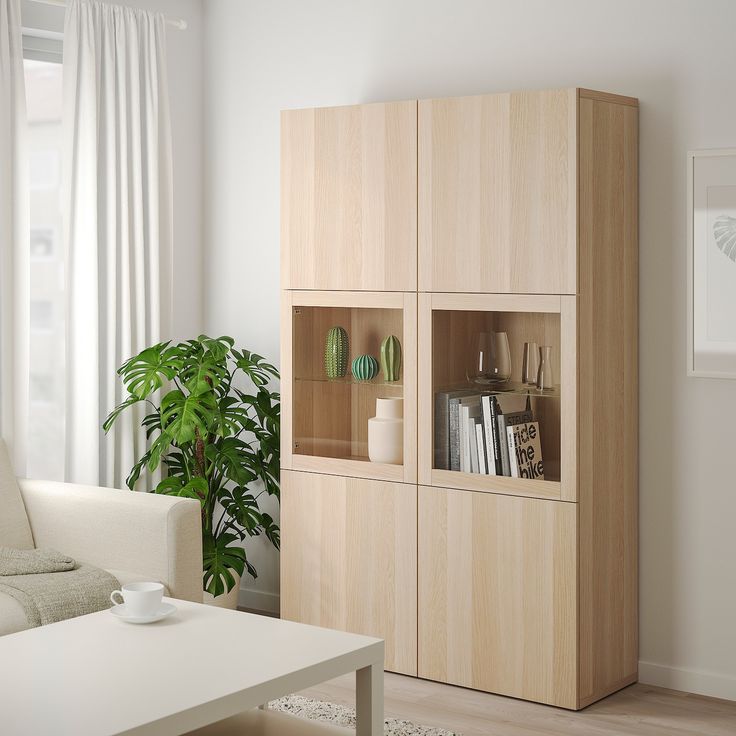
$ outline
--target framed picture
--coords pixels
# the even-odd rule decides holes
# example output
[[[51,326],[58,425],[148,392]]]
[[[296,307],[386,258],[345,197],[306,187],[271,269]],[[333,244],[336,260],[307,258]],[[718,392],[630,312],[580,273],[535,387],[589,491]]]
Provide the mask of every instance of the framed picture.
[[[689,151],[688,157],[688,376],[736,379],[736,149]]]

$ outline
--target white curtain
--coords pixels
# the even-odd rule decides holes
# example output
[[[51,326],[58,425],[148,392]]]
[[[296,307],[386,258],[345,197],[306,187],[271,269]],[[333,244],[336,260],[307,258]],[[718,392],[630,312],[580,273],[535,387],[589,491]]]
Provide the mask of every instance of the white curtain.
[[[29,264],[30,233],[29,228],[28,163],[25,135],[26,115],[20,8],[20,0],[0,0],[0,432],[10,447],[17,475],[24,475],[26,463],[27,417],[29,385]]]
[[[68,0],[64,38],[64,117],[66,150],[64,172],[68,183],[67,202],[67,385],[66,480],[121,487],[135,460],[145,452],[146,437],[139,425],[142,414],[125,413],[107,438],[100,429],[106,414],[125,397],[116,370],[129,356],[169,336],[171,314],[172,204],[171,144],[163,15],[86,0]],[[153,479],[143,474],[139,488],[148,491]]]

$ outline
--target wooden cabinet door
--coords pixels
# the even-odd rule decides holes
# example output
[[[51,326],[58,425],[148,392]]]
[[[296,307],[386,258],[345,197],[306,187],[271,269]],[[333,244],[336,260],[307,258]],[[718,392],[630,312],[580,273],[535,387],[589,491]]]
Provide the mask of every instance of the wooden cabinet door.
[[[281,192],[282,287],[292,289],[413,291],[417,286],[416,266],[417,102],[404,102],[286,111],[282,113]]]
[[[418,671],[419,677],[569,708],[576,708],[576,505],[571,503],[419,486],[419,634]]]
[[[417,487],[413,485],[286,471],[282,475],[281,516],[281,617],[295,621],[378,637],[385,639],[385,666],[387,670],[413,675],[417,673],[417,533],[416,529]]]
[[[576,292],[576,252],[577,148],[576,139],[577,93],[575,89],[442,99],[419,100],[419,287],[421,291],[572,294]]]

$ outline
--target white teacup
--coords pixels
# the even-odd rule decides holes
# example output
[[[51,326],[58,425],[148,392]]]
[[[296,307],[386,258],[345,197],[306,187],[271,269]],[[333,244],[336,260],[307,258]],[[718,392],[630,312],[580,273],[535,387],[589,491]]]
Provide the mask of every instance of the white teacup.
[[[122,589],[113,591],[110,598],[113,604],[124,602],[126,614],[135,617],[142,617],[154,615],[159,611],[161,607],[164,589],[162,584],[154,582],[132,583],[122,586]],[[116,600],[117,595],[123,600]]]

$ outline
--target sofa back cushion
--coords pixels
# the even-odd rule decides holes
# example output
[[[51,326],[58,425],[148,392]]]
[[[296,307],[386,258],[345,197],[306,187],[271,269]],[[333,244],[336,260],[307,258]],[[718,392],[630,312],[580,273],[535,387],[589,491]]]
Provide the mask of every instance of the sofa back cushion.
[[[0,438],[0,546],[22,549],[34,549],[34,544],[30,526],[26,511],[16,480],[5,443]]]

